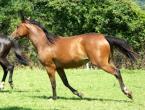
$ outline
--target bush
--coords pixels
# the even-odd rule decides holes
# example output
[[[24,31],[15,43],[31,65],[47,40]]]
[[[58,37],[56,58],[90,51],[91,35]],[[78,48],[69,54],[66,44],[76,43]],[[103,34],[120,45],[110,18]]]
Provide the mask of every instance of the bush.
[[[18,16],[18,12],[20,9],[24,10],[26,16],[29,16],[34,19],[41,22],[48,30],[48,31],[53,33],[57,35],[66,36],[74,35],[79,34],[85,33],[92,32],[102,33],[112,35],[116,37],[119,37],[128,41],[134,49],[136,52],[141,53],[145,52],[145,11],[142,10],[136,3],[131,0],[76,0],[50,0],[52,1],[44,0],[23,0],[23,2],[20,0],[3,0],[0,4],[2,8],[1,7],[0,14],[1,12],[0,18],[0,22],[1,32],[7,34],[11,33],[15,28],[18,23],[20,22]],[[21,44],[26,45],[30,44],[28,43],[27,43],[23,40],[21,40]],[[35,59],[36,54],[32,52],[31,56]]]

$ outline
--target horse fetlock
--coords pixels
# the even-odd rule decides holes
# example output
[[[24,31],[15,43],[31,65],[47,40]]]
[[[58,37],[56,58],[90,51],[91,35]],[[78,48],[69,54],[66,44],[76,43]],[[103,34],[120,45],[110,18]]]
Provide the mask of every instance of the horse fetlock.
[[[13,82],[9,82],[10,87],[11,87],[13,90],[14,86]]]
[[[128,98],[133,99],[132,92],[127,89],[127,87],[124,87],[123,90],[124,93]]]

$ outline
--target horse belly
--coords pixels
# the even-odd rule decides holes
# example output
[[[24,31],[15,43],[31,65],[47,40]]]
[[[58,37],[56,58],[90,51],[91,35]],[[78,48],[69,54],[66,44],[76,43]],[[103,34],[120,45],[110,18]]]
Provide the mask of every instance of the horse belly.
[[[55,61],[55,64],[57,68],[76,68],[82,66],[88,62],[90,60],[87,59],[83,59],[85,60],[73,61],[75,60],[67,62],[63,62]]]

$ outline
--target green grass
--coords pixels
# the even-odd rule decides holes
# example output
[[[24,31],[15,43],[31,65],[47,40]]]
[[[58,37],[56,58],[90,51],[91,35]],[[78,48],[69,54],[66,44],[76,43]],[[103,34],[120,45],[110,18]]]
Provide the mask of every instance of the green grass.
[[[57,93],[60,98],[59,99],[55,101],[48,98],[52,95],[51,86],[48,77],[45,71],[37,68],[32,69],[32,70],[28,68],[16,68],[14,74],[14,82],[15,86],[13,90],[11,90],[7,82],[5,85],[5,89],[4,90],[0,92],[0,110],[44,110],[42,109],[49,110],[144,110],[145,106],[145,71],[143,70],[122,70],[121,69],[123,78],[127,86],[132,90],[134,98],[134,101],[132,101],[125,96],[121,91],[119,87],[118,81],[111,75],[108,74],[100,70],[86,70],[78,69],[66,70],[68,79],[71,85],[79,91],[83,93],[84,95],[84,99],[80,99],[76,96],[71,93],[62,83],[60,79],[56,73],[57,87]],[[0,74],[0,77],[2,77],[2,74]],[[0,72],[2,73],[2,69]]]

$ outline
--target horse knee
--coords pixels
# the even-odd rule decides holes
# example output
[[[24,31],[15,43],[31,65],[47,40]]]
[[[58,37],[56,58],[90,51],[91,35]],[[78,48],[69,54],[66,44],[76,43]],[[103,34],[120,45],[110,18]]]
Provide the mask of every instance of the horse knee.
[[[7,70],[12,71],[13,71],[14,67],[14,65],[9,65],[7,69]]]

